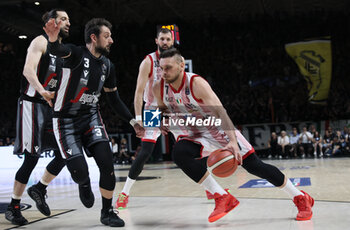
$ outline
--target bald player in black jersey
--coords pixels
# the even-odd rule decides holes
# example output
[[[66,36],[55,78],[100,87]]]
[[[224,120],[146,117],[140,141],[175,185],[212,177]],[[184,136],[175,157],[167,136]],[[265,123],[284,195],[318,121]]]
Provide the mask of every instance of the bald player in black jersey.
[[[54,107],[54,114],[53,123],[55,136],[60,148],[62,156],[66,159],[67,166],[71,174],[74,181],[79,184],[79,188],[82,196],[93,203],[93,199],[88,172],[88,167],[85,159],[83,155],[83,147],[88,156],[93,156],[100,170],[100,189],[102,196],[102,207],[100,220],[103,224],[115,227],[119,227],[124,226],[124,221],[117,216],[112,207],[112,200],[115,184],[115,180],[112,153],[108,140],[108,136],[100,115],[98,101],[103,88],[115,112],[123,119],[129,122],[133,126],[138,137],[144,136],[144,129],[135,120],[125,105],[121,100],[117,91],[116,83],[115,68],[113,64],[106,56],[109,52],[113,41],[111,34],[112,25],[107,20],[100,18],[94,18],[85,24],[85,47],[79,47],[72,45],[63,45],[56,41],[60,23],[56,24],[54,20],[49,21],[46,25],[45,31],[49,36],[50,46],[50,51],[59,56],[65,59],[64,66],[57,93],[57,98]]]
[[[48,41],[47,35],[41,35],[33,39],[28,49],[23,73],[24,77],[21,80],[21,94],[18,100],[16,135],[16,139],[14,149],[14,154],[20,155],[24,155],[24,160],[22,165],[17,172],[15,178],[12,199],[5,213],[5,218],[13,224],[20,225],[29,223],[22,215],[20,209],[20,201],[29,178],[33,170],[37,163],[41,153],[46,150],[57,150],[58,152],[55,157],[46,168],[42,181],[28,189],[29,195],[36,201],[38,210],[48,217],[50,214],[50,210],[45,201],[46,187],[49,182],[54,179],[65,165],[64,160],[60,156],[55,138],[52,129],[52,110],[50,106],[53,106],[54,91],[57,86],[57,77],[60,73],[62,59],[49,53],[47,49]],[[68,37],[70,24],[68,15],[64,10],[54,9],[43,15],[44,24],[51,18],[60,24],[59,42],[63,38]]]

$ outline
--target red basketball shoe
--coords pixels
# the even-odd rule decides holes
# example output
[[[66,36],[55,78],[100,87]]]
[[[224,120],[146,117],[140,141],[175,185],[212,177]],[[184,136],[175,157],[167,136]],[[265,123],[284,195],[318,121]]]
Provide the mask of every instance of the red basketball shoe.
[[[116,209],[125,209],[127,207],[128,199],[129,196],[124,193],[120,193],[118,196],[118,198],[116,202]]]
[[[207,190],[206,191],[207,199],[210,200],[214,199],[214,195]],[[228,193],[230,193],[230,190],[228,189],[223,189]]]
[[[209,219],[208,217],[209,222],[214,222],[226,215],[229,212],[235,208],[239,203],[239,201],[233,196],[229,193],[224,195],[221,195],[217,193],[214,194],[215,202],[215,207],[214,211],[210,214]]]
[[[314,200],[310,195],[305,192],[301,190],[301,192],[305,195],[301,195],[294,197],[293,202],[294,202],[298,209],[298,213],[296,219],[296,220],[300,221],[309,220],[311,219],[313,214],[312,209],[312,208],[314,204]]]

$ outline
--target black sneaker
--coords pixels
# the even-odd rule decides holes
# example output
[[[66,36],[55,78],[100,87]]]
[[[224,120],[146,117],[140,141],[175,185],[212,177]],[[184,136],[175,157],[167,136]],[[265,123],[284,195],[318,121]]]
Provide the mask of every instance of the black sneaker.
[[[7,209],[5,213],[5,218],[13,224],[16,225],[24,225],[28,224],[27,218],[26,220],[21,214],[20,205],[13,205],[9,204]]]
[[[123,227],[125,224],[123,220],[114,212],[112,206],[108,211],[102,210],[101,211],[101,215],[100,220],[102,224],[107,225],[111,227]]]
[[[81,201],[86,208],[91,208],[93,206],[95,198],[93,192],[92,192],[90,183],[86,185],[79,185],[79,196]]]
[[[38,189],[35,185],[34,185],[27,189],[27,191],[28,195],[35,201],[37,209],[44,215],[46,216],[50,216],[51,212],[50,213],[50,209],[45,200],[45,198],[47,191],[45,190],[42,191]]]

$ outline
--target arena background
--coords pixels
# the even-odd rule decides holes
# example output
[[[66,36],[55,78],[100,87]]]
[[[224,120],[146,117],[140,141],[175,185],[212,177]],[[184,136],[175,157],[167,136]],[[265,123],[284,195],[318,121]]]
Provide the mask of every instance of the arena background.
[[[193,61],[193,71],[207,79],[222,101],[234,123],[243,130],[247,138],[252,141],[247,127],[262,124],[267,127],[262,133],[254,131],[260,138],[255,146],[258,149],[264,149],[271,131],[281,132],[282,123],[289,133],[292,126],[297,126],[299,130],[303,124],[309,125],[313,122],[321,133],[331,124],[338,125],[334,129],[342,129],[349,119],[350,109],[348,76],[350,65],[348,56],[349,50],[350,3],[345,0],[257,0],[245,1],[241,0],[221,1],[145,0],[125,1],[101,0],[95,1],[42,0],[38,6],[34,1],[0,0],[0,73],[2,82],[0,94],[2,110],[0,117],[0,136],[4,144],[15,137],[15,125],[16,103],[19,93],[19,85],[27,47],[32,39],[42,32],[41,14],[52,8],[64,8],[69,14],[71,23],[70,37],[65,41],[83,45],[83,36],[84,24],[93,17],[104,17],[112,22],[114,43],[110,57],[117,67],[118,85],[121,97],[133,112],[133,98],[139,65],[145,55],[155,50],[154,39],[157,25],[174,24],[179,26],[181,42],[180,49],[184,57]],[[322,106],[309,103],[307,85],[296,64],[285,50],[285,45],[292,42],[299,42],[308,39],[318,39],[330,36],[332,53],[332,76],[327,104]],[[102,114],[110,135],[116,136],[118,140],[127,133],[131,150],[135,150],[138,144],[129,126],[115,117],[102,96],[101,100]],[[171,142],[156,151],[164,153],[170,151]],[[27,39],[19,39],[20,35],[26,35]]]
[[[15,136],[16,108],[26,51],[31,40],[42,32],[41,14],[53,8],[64,8],[68,13],[71,21],[70,36],[65,42],[83,45],[84,24],[93,17],[104,17],[112,22],[114,44],[109,58],[117,65],[117,82],[121,97],[133,113],[133,99],[139,65],[145,56],[156,49],[154,40],[157,25],[175,24],[179,26],[181,43],[179,48],[186,59],[192,61],[194,72],[203,76],[211,85],[222,101],[232,120],[267,163],[274,165],[286,175],[298,188],[308,192],[315,199],[314,216],[310,221],[294,221],[297,210],[288,196],[268,182],[249,174],[241,167],[230,177],[216,178],[223,188],[229,188],[241,203],[239,207],[217,223],[208,223],[207,218],[214,208],[214,201],[208,201],[202,187],[192,181],[172,162],[170,153],[173,141],[168,137],[163,137],[133,188],[127,209],[119,212],[120,217],[125,220],[126,229],[244,229],[289,229],[308,230],[349,229],[350,222],[349,148],[349,130],[345,132],[347,149],[341,157],[299,157],[291,159],[268,158],[267,143],[273,130],[279,135],[283,129],[289,134],[294,126],[300,131],[305,124],[310,130],[313,126],[324,135],[326,129],[343,130],[350,125],[350,83],[348,75],[350,71],[349,51],[350,1],[346,0],[224,0],[218,1],[194,0],[42,0],[37,2],[30,0],[0,0],[0,145],[9,145],[0,147],[0,229],[104,229],[99,220],[101,201],[99,190],[99,171],[93,159],[87,158],[92,186],[96,199],[94,208],[87,209],[81,204],[77,185],[65,167],[60,174],[49,186],[47,201],[52,211],[51,217],[42,216],[26,192],[21,201],[22,212],[29,222],[27,226],[16,226],[7,221],[4,214],[13,192],[13,182],[15,174],[24,160],[19,156],[14,156],[11,142]],[[304,66],[311,73],[318,73],[317,68],[324,65],[331,74],[328,97],[324,105],[310,103],[309,85],[298,69]],[[102,114],[109,134],[117,139],[118,145],[122,137],[126,138],[131,152],[136,151],[139,143],[130,126],[114,116],[102,95],[101,102]],[[286,44],[305,42],[330,40],[331,54],[325,58],[312,50],[304,58],[312,60],[299,67],[293,59],[298,55],[287,55]],[[127,177],[131,166],[115,159],[116,186],[113,201],[114,205]],[[53,157],[52,152],[45,152],[30,177],[28,188],[39,181],[47,164]]]

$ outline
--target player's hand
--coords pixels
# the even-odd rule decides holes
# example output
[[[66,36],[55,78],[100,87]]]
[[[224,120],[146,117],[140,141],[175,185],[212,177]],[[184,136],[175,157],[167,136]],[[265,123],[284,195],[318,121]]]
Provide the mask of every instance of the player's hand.
[[[240,150],[237,143],[235,141],[235,143],[230,141],[223,149],[223,150],[227,150],[233,153],[233,154],[235,158],[238,162],[239,165],[242,165],[243,161],[242,160],[242,156],[240,154]]]
[[[50,107],[53,107],[52,99],[54,98],[55,94],[55,92],[53,92],[45,90],[46,91],[40,92],[40,95],[46,100]]]
[[[140,124],[136,123],[133,127],[135,131],[136,135],[138,138],[142,138],[145,134],[145,130]]]
[[[43,28],[43,29],[48,36],[50,42],[54,42],[58,39],[58,35],[60,31],[60,26],[62,22],[63,21],[59,21],[56,25],[55,19],[52,18],[47,22]]]
[[[137,123],[142,127],[143,127],[143,123],[142,120],[136,120]]]

